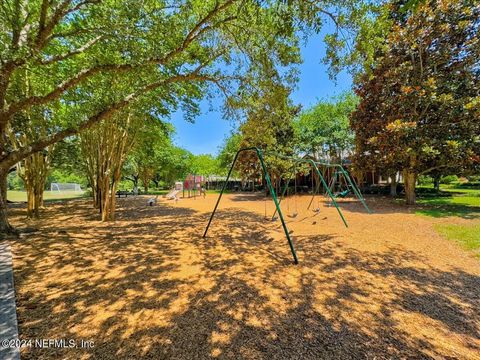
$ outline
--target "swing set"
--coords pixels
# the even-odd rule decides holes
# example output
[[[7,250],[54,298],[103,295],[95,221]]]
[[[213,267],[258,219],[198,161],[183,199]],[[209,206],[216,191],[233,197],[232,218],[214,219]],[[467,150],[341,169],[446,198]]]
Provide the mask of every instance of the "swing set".
[[[333,194],[335,198],[344,198],[352,194],[358,199],[369,214],[372,213],[370,209],[366,203],[365,199],[354,179],[349,174],[341,164],[330,164],[326,163],[316,162],[320,167],[325,168],[324,174],[330,179],[328,186],[329,191]]]
[[[312,197],[307,208],[309,211],[316,197],[319,193],[322,185],[331,202],[336,209],[345,226],[349,227],[336,200],[338,196],[333,193],[331,187],[327,183],[323,175],[318,166],[333,166],[336,168],[340,167],[340,172],[348,182],[352,190],[361,201],[370,214],[371,213],[366,204],[359,190],[353,182],[343,167],[336,165],[323,164],[309,159],[301,159],[279,155],[280,154],[268,153],[281,158],[293,161],[293,171],[287,180],[281,194],[285,200],[285,193],[288,200],[288,188],[292,177],[295,176],[295,181],[294,191],[296,196],[297,188],[296,170],[298,164],[309,164],[312,172]],[[207,233],[213,219],[234,167],[240,153],[248,151],[255,152],[260,163],[262,172],[264,176],[266,187],[273,200],[275,207],[275,211],[271,219],[272,221],[277,219],[276,215],[278,214],[284,232],[295,264],[298,264],[298,258],[285,219],[280,206],[281,201],[278,197],[269,175],[264,158],[264,152],[260,149],[256,147],[249,147],[238,150],[235,156],[223,186],[204,232],[203,238],[207,237]],[[298,214],[298,209],[295,201],[295,211],[288,217],[296,217]],[[317,207],[311,210],[316,213],[314,216],[320,212],[319,203],[317,199]],[[317,176],[317,186],[313,190],[314,178],[315,173]],[[287,211],[289,214],[289,202],[286,203],[288,207]],[[265,207],[265,216],[267,219],[266,210],[266,204]]]
[[[301,159],[274,154],[277,156],[284,159],[293,161],[293,172],[291,176],[289,176],[282,191],[281,196],[282,199],[286,199],[288,208],[287,211],[289,210],[289,200],[288,202],[290,183],[294,176],[294,199],[296,199],[297,191],[297,171],[296,171],[298,164],[310,164],[312,175],[312,197],[307,208],[309,211],[315,199],[315,198],[319,193],[319,188],[323,185],[331,202],[335,207],[345,227],[349,227],[340,208],[339,207],[334,195],[327,184],[322,173],[318,168],[317,163],[310,159]],[[298,214],[298,208],[295,200],[295,210],[290,217],[296,217]],[[317,181],[317,185],[314,189],[314,173],[320,181]],[[317,206],[313,211],[318,214],[320,210],[318,201]],[[275,219],[277,211],[276,209],[272,217],[272,221]]]

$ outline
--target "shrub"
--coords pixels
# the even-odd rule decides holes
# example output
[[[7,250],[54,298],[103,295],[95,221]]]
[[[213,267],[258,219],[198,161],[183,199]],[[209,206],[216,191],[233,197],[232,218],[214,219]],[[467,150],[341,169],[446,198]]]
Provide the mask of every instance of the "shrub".
[[[444,176],[440,179],[440,183],[443,184],[451,184],[455,182],[458,182],[458,177],[455,175],[447,175],[449,176]]]
[[[419,175],[418,178],[418,185],[428,185],[433,184],[433,178],[431,176],[425,175]]]
[[[23,190],[25,189],[23,180],[18,176],[17,176],[16,172],[13,172],[9,174],[7,178],[7,189],[10,190]]]
[[[480,183],[480,175],[470,175],[472,176],[467,176],[468,181],[472,183]]]
[[[87,181],[86,177],[77,174],[69,173],[63,170],[59,169],[54,169],[47,178],[46,185],[46,189],[50,189],[50,185],[52,182],[63,183],[76,183],[80,184],[83,189],[87,187]]]

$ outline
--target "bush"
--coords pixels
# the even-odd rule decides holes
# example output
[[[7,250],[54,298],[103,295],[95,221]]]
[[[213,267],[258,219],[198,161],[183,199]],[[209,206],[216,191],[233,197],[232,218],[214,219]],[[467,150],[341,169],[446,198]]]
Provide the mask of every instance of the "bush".
[[[418,185],[425,186],[425,185],[429,185],[433,184],[433,178],[431,176],[425,175],[419,175],[417,181],[418,181]]]
[[[480,183],[480,175],[470,175],[472,176],[467,176],[468,181],[471,183]]]
[[[452,197],[452,194],[449,192],[444,192],[435,190],[437,189],[421,187],[416,189],[416,193],[419,197],[424,198],[429,198],[448,197]]]
[[[458,177],[455,175],[447,175],[449,176],[445,176],[441,177],[440,182],[442,184],[451,184],[457,182],[458,182]]]
[[[472,181],[468,181],[470,182],[460,184],[456,187],[461,188],[467,188],[480,189],[480,181],[475,181],[477,182]]]
[[[47,178],[46,185],[46,189],[50,189],[50,185],[52,182],[63,183],[76,183],[80,184],[83,189],[87,187],[87,180],[85,176],[77,175],[79,174],[68,173],[63,170],[59,169],[54,169]]]
[[[23,190],[25,189],[23,180],[18,176],[17,176],[16,172],[13,172],[9,174],[7,178],[7,189],[10,190]]]
[[[83,194],[83,196],[88,197],[92,197],[93,195],[93,193],[91,189],[89,187],[88,190],[87,188]]]
[[[132,191],[134,186],[132,181],[123,179],[125,180],[121,180],[117,187],[117,190],[122,191]]]
[[[389,195],[390,193],[390,185],[388,184],[374,184],[366,186],[365,186],[361,188],[361,190],[364,194],[385,195]],[[404,190],[404,185],[398,182],[397,187],[397,195],[400,195]]]

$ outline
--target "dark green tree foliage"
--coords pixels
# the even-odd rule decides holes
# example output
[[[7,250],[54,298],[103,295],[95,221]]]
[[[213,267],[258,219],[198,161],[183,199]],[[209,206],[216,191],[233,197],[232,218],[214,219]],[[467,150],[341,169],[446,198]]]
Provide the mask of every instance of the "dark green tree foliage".
[[[351,123],[356,135],[356,162],[366,167],[375,167],[382,170],[403,170],[408,205],[415,203],[415,183],[418,175],[443,170],[450,172],[461,172],[479,165],[480,141],[480,39],[479,35],[480,21],[480,7],[477,1],[445,0],[419,2],[407,8],[394,4],[389,7],[393,21],[384,49],[377,54],[372,74],[366,74],[357,84],[356,91],[361,100],[358,109],[352,116]]]

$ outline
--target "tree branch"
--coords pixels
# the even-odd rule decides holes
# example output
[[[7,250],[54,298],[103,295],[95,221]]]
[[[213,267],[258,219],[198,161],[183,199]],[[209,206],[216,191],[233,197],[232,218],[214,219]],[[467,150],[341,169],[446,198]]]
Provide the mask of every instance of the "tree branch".
[[[32,96],[11,104],[9,108],[5,111],[7,117],[12,115],[20,110],[24,110],[32,106],[44,104],[59,97],[65,91],[77,85],[84,80],[98,73],[106,71],[111,71],[120,72],[133,70],[141,66],[158,65],[165,65],[178,54],[185,50],[193,41],[206,31],[212,29],[212,27],[204,25],[214,17],[218,12],[223,10],[234,3],[236,0],[230,0],[219,6],[218,3],[202,20],[201,19],[187,35],[181,45],[161,58],[155,58],[149,59],[140,64],[108,64],[100,65],[87,69],[82,70],[71,78],[63,82],[50,92],[44,95],[36,96]],[[94,0],[88,1],[86,0],[78,5],[98,1]],[[223,22],[232,20],[235,17],[227,17]],[[64,0],[65,3],[72,0]]]
[[[440,165],[432,167],[418,173],[418,175],[428,174],[430,172],[434,170],[440,169],[441,168],[445,168],[450,166],[452,165],[446,164],[442,164],[444,165]]]
[[[99,41],[102,37],[103,36],[99,36],[89,41],[80,47],[60,55],[55,56],[48,59],[38,61],[40,65],[46,65],[61,61],[84,52],[89,48]]]
[[[202,34],[213,27],[203,26],[206,24],[218,13],[223,10],[232,5],[236,0],[229,0],[220,6],[216,3],[215,7],[189,31],[189,32],[182,43],[182,45],[178,47],[169,53],[164,57],[164,61],[167,62],[178,54],[185,50],[190,44]]]
[[[49,0],[43,0],[42,2],[40,14],[39,19],[39,24],[38,29],[39,27],[39,33],[43,31],[45,27],[47,17],[47,13],[49,4]]]
[[[54,28],[67,13],[69,5],[71,4],[72,0],[64,0],[55,10],[50,20],[47,20],[47,10],[45,7],[45,13],[40,15],[39,27],[36,39],[34,45],[33,53],[35,53],[42,49],[46,44],[48,39]],[[44,10],[43,7],[45,5],[47,8],[49,4],[42,4],[42,11]]]
[[[84,33],[88,33],[96,30],[98,29],[92,28],[89,29],[85,28],[75,28],[68,31],[60,32],[51,34],[49,40],[55,38],[64,38],[73,36]]]
[[[6,90],[8,87],[9,79],[12,72],[17,68],[24,65],[27,61],[38,54],[48,43],[52,37],[53,30],[64,17],[68,14],[78,10],[86,5],[100,2],[102,0],[85,0],[79,3],[75,7],[69,9],[72,0],[64,0],[56,9],[50,20],[48,20],[48,12],[49,0],[43,0],[41,4],[39,19],[39,27],[36,38],[30,49],[29,55],[21,57],[15,56],[15,50],[12,60],[5,62],[0,69],[0,76],[1,80],[0,87],[0,100],[4,99]],[[30,26],[27,21],[30,14],[28,14],[22,29],[13,28],[13,36],[14,44],[13,49],[17,48],[23,43],[27,41]],[[19,12],[16,20],[20,19]],[[21,10],[19,6],[18,11]]]
[[[108,107],[92,116],[78,126],[65,129],[58,132],[44,139],[35,142],[27,146],[12,151],[0,158],[0,162],[4,168],[8,168],[25,158],[49,146],[66,138],[77,134],[112,116],[132,103],[137,99],[146,93],[153,91],[163,86],[177,82],[194,81],[215,81],[212,76],[201,74],[200,72],[208,63],[200,65],[190,73],[186,74],[181,74],[149,84],[134,92],[126,96],[119,101],[112,104]]]

